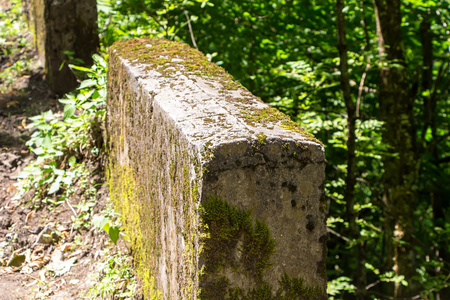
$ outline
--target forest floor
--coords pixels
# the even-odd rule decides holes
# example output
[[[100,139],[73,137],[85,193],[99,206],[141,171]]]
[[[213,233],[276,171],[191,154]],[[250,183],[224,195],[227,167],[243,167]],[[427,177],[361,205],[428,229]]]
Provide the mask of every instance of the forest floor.
[[[63,108],[46,84],[42,68],[37,67],[36,51],[29,46],[18,45],[22,39],[31,40],[31,35],[27,32],[13,41],[1,42],[0,47],[0,270],[0,299],[81,299],[87,297],[87,293],[96,281],[92,276],[99,273],[99,265],[107,251],[118,251],[119,247],[124,247],[123,243],[112,250],[111,244],[107,235],[88,223],[80,224],[79,215],[88,213],[88,219],[103,210],[107,203],[108,192],[104,184],[103,167],[99,161],[85,161],[89,174],[86,179],[74,183],[75,191],[72,196],[60,205],[38,205],[34,198],[36,190],[30,190],[21,197],[16,196],[18,188],[18,175],[35,156],[25,144],[32,133],[27,127],[30,122],[28,118],[51,109],[57,113]],[[17,61],[28,62],[28,68],[8,71]],[[0,1],[0,9],[8,9],[6,1]],[[87,194],[91,195],[90,199],[85,198]],[[16,48],[20,51],[8,51]]]

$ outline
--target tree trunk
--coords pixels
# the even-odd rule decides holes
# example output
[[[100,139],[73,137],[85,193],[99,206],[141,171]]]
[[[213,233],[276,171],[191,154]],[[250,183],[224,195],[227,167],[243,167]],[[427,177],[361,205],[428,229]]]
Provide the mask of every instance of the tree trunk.
[[[356,107],[351,95],[349,80],[348,65],[347,43],[345,25],[345,17],[342,11],[344,7],[344,0],[337,0],[336,4],[337,14],[337,25],[338,47],[340,58],[341,86],[343,93],[347,115],[347,128],[348,132],[347,143],[347,170],[345,196],[346,206],[346,215],[349,226],[352,239],[358,240],[360,236],[358,225],[356,223],[356,215],[354,210],[355,198],[356,172],[356,135],[355,131],[356,117]],[[356,244],[357,254],[357,268],[356,273],[357,299],[365,299],[366,289],[366,280],[365,257],[364,245],[361,241]]]
[[[404,286],[399,283],[395,283],[394,290],[394,298],[415,296],[418,289],[418,284],[412,280],[416,267],[412,235],[414,227],[414,212],[416,205],[416,197],[415,193],[417,177],[415,129],[413,119],[413,109],[414,99],[409,94],[406,64],[403,49],[403,40],[401,24],[401,0],[375,0],[375,4],[379,53],[383,58],[383,65],[380,69],[379,99],[380,117],[384,122],[383,135],[383,141],[389,148],[391,153],[383,156],[384,172],[383,178],[384,194],[383,199],[385,203],[385,228],[387,236],[388,258],[388,263],[397,276],[403,275],[409,286]]]
[[[428,129],[431,129],[432,139],[427,145],[427,149],[433,158],[436,169],[442,168],[439,163],[440,155],[437,145],[440,138],[437,134],[436,113],[437,102],[439,97],[436,92],[441,81],[441,74],[448,73],[440,69],[435,83],[435,87],[433,92],[433,77],[432,73],[433,67],[433,35],[431,29],[431,25],[428,15],[423,15],[423,20],[420,25],[420,32],[422,48],[422,91],[429,91],[428,95],[424,97],[424,127],[422,133],[421,141],[424,141]],[[441,182],[432,182],[433,189],[429,193],[433,214],[433,220],[436,227],[442,227],[445,222],[445,209],[448,205],[445,200],[446,199],[444,189]],[[449,243],[443,242],[438,249],[433,249],[436,257],[444,261],[448,261],[449,256]],[[450,299],[450,288],[444,288],[436,296],[436,300],[443,299]],[[441,268],[437,267],[435,270],[435,276],[443,274]]]
[[[97,9],[95,0],[62,0],[58,1],[44,0],[26,0],[26,3],[30,10],[29,22],[30,28],[34,35],[35,44],[37,51],[40,65],[45,69],[47,82],[54,93],[61,95],[74,89],[78,84],[76,77],[68,65],[70,56],[65,53],[70,52],[72,57],[83,61],[83,66],[89,67],[93,63],[92,56],[96,51],[99,45],[99,39],[97,27]]]

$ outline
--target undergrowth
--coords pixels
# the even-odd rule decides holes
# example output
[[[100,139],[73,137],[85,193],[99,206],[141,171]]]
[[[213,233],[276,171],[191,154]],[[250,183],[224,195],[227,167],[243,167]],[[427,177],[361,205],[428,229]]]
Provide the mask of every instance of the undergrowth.
[[[100,133],[94,131],[98,124],[104,121],[105,116],[106,82],[106,70],[107,66],[105,58],[94,54],[95,63],[91,68],[71,67],[85,72],[88,79],[84,80],[75,93],[67,94],[64,98],[59,100],[64,105],[64,112],[55,113],[50,110],[39,115],[29,118],[32,122],[27,126],[30,130],[34,131],[26,144],[37,157],[18,176],[21,180],[19,197],[25,192],[34,189],[35,193],[32,203],[36,205],[49,203],[56,205],[63,203],[74,191],[72,187],[74,180],[86,175],[85,159],[94,159],[100,156],[100,145],[96,142],[97,138],[93,135]]]
[[[33,207],[51,209],[66,202],[70,206],[68,198],[76,192],[74,184],[76,181],[82,184],[76,188],[83,188],[83,182],[90,177],[86,162],[100,159],[103,155],[101,133],[98,129],[105,120],[105,115],[107,55],[102,56],[97,54],[93,56],[95,64],[90,68],[69,65],[72,69],[85,74],[86,79],[82,82],[77,90],[64,96],[59,102],[64,104],[64,112],[58,112],[48,111],[39,115],[29,118],[32,122],[27,126],[33,132],[27,144],[36,157],[19,175],[21,182],[18,197],[28,191],[34,192],[34,196],[31,201]],[[99,263],[98,268],[101,272],[94,277],[95,283],[87,296],[93,299],[104,298],[113,298],[128,299],[135,293],[136,283],[131,265],[131,258],[117,250],[111,243],[103,252],[104,261]],[[104,230],[115,246],[120,235],[120,217],[112,208],[107,208],[94,218],[92,210],[96,203],[96,188],[85,191],[85,196],[81,202],[73,205],[79,210],[76,217],[72,216],[73,230],[82,227],[90,228],[94,226],[99,230]]]

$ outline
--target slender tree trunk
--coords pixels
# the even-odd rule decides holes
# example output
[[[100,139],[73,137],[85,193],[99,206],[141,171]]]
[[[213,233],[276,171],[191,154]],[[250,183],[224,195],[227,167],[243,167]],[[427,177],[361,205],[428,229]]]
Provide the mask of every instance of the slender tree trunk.
[[[424,140],[428,129],[431,129],[432,140],[428,145],[428,150],[433,158],[436,169],[440,169],[439,161],[440,157],[436,140],[438,140],[436,121],[436,110],[438,95],[432,91],[433,87],[433,77],[432,73],[433,67],[433,35],[431,29],[431,24],[426,14],[420,25],[420,32],[422,48],[422,91],[429,91],[428,95],[424,97],[424,126],[422,134],[422,141]],[[445,207],[446,207],[444,190],[440,182],[433,183],[434,189],[430,191],[430,197],[433,214],[433,220],[436,226],[442,227],[445,221]],[[442,243],[441,247],[434,249],[436,257],[446,261],[449,256],[449,243]],[[445,288],[436,295],[436,300],[445,299],[450,299],[450,288]],[[439,86],[440,80],[440,75],[444,72],[440,71],[435,84]],[[442,274],[440,268],[435,268],[436,275]],[[435,90],[438,89],[436,85]]]
[[[404,286],[399,283],[395,284],[393,293],[395,298],[409,297],[416,295],[418,288],[417,283],[413,281],[412,277],[415,273],[416,266],[412,235],[414,227],[414,217],[413,213],[416,207],[416,197],[415,193],[417,177],[415,129],[413,119],[413,108],[414,100],[409,93],[407,72],[403,46],[403,38],[401,24],[401,0],[374,0],[375,4],[379,54],[384,56],[383,65],[380,70],[379,98],[380,112],[380,119],[384,121],[383,136],[383,142],[389,147],[391,154],[383,156],[384,172],[383,179],[384,193],[383,197],[386,205],[385,218],[385,227],[387,238],[388,256],[389,264],[396,275],[403,275],[409,286]]]
[[[337,0],[336,4],[337,14],[337,25],[338,47],[340,58],[340,66],[341,78],[340,82],[343,93],[347,115],[347,128],[348,132],[347,143],[347,170],[345,196],[346,204],[346,213],[352,238],[357,240],[361,237],[358,226],[356,223],[356,215],[354,210],[355,198],[356,172],[356,135],[355,131],[356,117],[356,107],[351,95],[349,80],[348,65],[347,43],[345,25],[345,17],[342,11],[344,7],[344,0]],[[366,280],[365,257],[364,244],[358,241],[356,246],[357,250],[357,268],[356,273],[357,299],[365,299],[366,289]]]

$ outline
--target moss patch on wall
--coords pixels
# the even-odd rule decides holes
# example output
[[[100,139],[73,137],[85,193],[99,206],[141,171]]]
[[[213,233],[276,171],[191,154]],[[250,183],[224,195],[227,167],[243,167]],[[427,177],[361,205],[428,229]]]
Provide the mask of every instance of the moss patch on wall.
[[[290,117],[284,114],[275,108],[268,107],[270,108],[254,109],[250,110],[252,111],[244,110],[241,111],[241,116],[247,120],[247,124],[255,127],[260,126],[266,127],[266,126],[275,124],[289,131],[299,133],[305,136],[308,140],[313,141],[317,143],[322,145],[322,143],[318,140],[310,133],[307,132],[302,128],[295,122],[290,119]]]
[[[178,71],[185,75],[196,75],[205,78],[211,78],[222,84],[225,91],[243,88],[241,84],[234,80],[232,76],[221,67],[208,61],[206,57],[199,51],[192,48],[187,44],[179,42],[175,42],[157,38],[143,38],[125,41],[118,41],[110,48],[117,51],[120,56],[134,63],[146,64],[148,69],[157,71],[168,77]]]
[[[210,196],[201,206],[199,210],[200,216],[207,233],[208,237],[203,240],[204,246],[206,272],[210,272],[214,273],[224,266],[228,266],[234,269],[245,272],[245,274],[254,278],[258,281],[262,280],[263,271],[270,266],[270,258],[275,250],[275,242],[272,238],[266,225],[257,219],[254,226],[250,211],[243,210],[233,206],[230,206],[227,202],[216,196]],[[241,254],[239,258],[233,257],[237,249]]]
[[[317,299],[324,296],[324,291],[319,287],[307,287],[302,278],[290,278],[286,273],[279,279],[279,287],[275,292],[270,284],[264,280],[264,271],[271,267],[271,257],[276,251],[276,245],[266,224],[257,219],[253,220],[251,211],[241,209],[216,196],[210,196],[201,205],[199,212],[202,222],[204,233],[202,240],[204,267],[200,280],[200,299]],[[226,270],[243,275],[253,284],[251,288],[246,290],[234,285],[224,274]]]
[[[151,255],[150,251],[154,249],[154,245],[150,245],[156,240],[152,239],[144,238],[141,230],[142,222],[139,212],[139,203],[136,198],[138,194],[136,182],[131,168],[119,166],[110,161],[107,176],[107,181],[110,192],[110,199],[113,203],[116,210],[122,215],[123,227],[130,240],[136,270],[141,280],[144,295],[153,300],[162,299],[161,294],[156,287],[156,282],[152,272],[149,272],[150,259]]]

